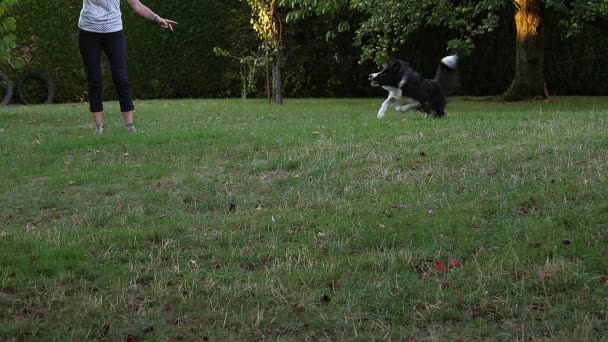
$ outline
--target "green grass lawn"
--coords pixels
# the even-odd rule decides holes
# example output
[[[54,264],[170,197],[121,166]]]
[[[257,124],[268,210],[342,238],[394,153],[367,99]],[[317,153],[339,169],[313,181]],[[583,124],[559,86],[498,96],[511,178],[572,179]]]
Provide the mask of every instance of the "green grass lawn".
[[[224,100],[138,101],[136,117],[137,135],[128,135],[115,103],[109,103],[105,136],[93,136],[93,123],[85,104],[0,108],[0,340],[294,340],[496,340],[602,340],[608,336],[608,162],[608,98],[555,98],[550,102],[504,104],[473,99],[453,99],[447,119],[435,120],[391,111],[383,121],[375,118],[382,99],[344,100],[288,100],[285,106],[269,106],[262,100]]]

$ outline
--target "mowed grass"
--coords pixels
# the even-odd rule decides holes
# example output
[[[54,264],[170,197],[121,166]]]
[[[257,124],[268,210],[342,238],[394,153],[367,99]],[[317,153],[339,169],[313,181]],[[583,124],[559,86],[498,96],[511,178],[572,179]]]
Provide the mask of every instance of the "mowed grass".
[[[447,119],[435,120],[391,111],[383,121],[374,118],[382,99],[344,100],[288,100],[285,106],[269,106],[262,100],[223,100],[137,101],[137,135],[128,135],[115,103],[108,103],[107,135],[95,136],[86,104],[1,108],[0,120],[0,340],[370,340],[602,340],[608,336],[608,256],[608,98],[565,97],[546,102],[508,104],[470,99],[451,100]]]

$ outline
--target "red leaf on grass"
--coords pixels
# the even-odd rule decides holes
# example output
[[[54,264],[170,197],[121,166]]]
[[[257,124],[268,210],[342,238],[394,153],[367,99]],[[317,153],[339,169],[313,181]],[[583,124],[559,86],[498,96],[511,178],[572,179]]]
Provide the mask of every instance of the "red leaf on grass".
[[[453,258],[449,260],[449,267],[452,268],[456,268],[460,266],[461,266],[461,262],[457,259]]]
[[[600,281],[604,284],[608,284],[608,276],[604,275],[603,274],[600,278]]]
[[[342,284],[338,281],[334,280],[328,284],[329,289],[334,293],[342,289]]]
[[[140,306],[136,304],[129,304],[127,307],[128,312],[135,313],[139,311],[140,310]]]
[[[478,318],[483,316],[484,312],[482,308],[478,307],[473,307],[471,310],[471,314],[473,318]]]
[[[447,272],[447,268],[446,264],[441,261],[438,260],[434,260],[434,265],[436,272],[443,273]]]
[[[526,206],[526,205],[525,201],[521,206],[518,212],[519,214],[523,216],[527,216],[529,213],[529,212]]]
[[[539,277],[548,281],[555,281],[556,279],[555,275],[551,274],[548,274],[541,270],[541,271],[538,272],[538,275]]]

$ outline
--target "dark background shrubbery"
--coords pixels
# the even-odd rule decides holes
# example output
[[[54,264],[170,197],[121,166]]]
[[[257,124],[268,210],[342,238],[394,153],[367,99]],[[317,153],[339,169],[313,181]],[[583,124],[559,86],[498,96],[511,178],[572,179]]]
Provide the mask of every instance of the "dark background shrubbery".
[[[247,18],[249,13],[247,7],[239,1],[221,1],[213,0],[179,1],[149,0],[144,3],[164,16],[172,18],[179,22],[179,28],[174,33],[162,32],[158,27],[135,14],[123,1],[123,20],[127,38],[129,70],[134,96],[138,98],[201,97],[231,96],[229,89],[231,72],[227,60],[213,55],[214,46],[242,46],[245,50],[256,45]],[[82,4],[81,0],[46,1],[34,0],[20,0],[17,10],[19,44],[31,49],[28,69],[42,70],[53,78],[57,85],[57,96],[59,101],[75,101],[86,99],[86,78],[78,49],[78,19]],[[111,99],[115,96],[109,72],[105,72],[104,87],[106,96]]]
[[[123,14],[129,54],[129,73],[135,98],[153,98],[226,97],[240,96],[241,88],[238,63],[230,59],[214,56],[213,47],[221,47],[230,51],[235,55],[246,55],[257,49],[256,36],[249,25],[249,8],[239,0],[211,0],[181,1],[147,0],[146,4],[159,14],[177,20],[180,24],[174,33],[162,32],[153,24],[136,15],[124,1]],[[325,39],[326,30],[335,26],[338,19],[310,18],[287,26],[285,40],[287,62],[284,71],[284,92],[287,97],[357,97],[383,94],[379,89],[370,89],[367,83],[367,74],[375,69],[375,65],[358,63],[359,51],[352,44],[352,34],[341,34],[329,43]],[[18,36],[20,47],[29,60],[26,70],[42,70],[54,80],[57,86],[57,100],[61,102],[86,101],[86,79],[77,46],[77,23],[82,1],[78,0],[49,1],[31,0],[20,0],[15,15],[18,21]],[[602,38],[604,33],[591,28],[574,39],[566,39],[558,29],[548,30],[546,42],[546,77],[549,90],[552,94],[579,94],[608,95],[608,86],[605,80],[608,73],[607,59],[608,41]],[[515,59],[515,37],[512,11],[506,11],[500,29],[478,41],[473,55],[462,60],[461,93],[471,95],[493,95],[502,93],[508,86],[513,75]],[[426,75],[434,74],[438,59],[445,55],[446,39],[451,34],[442,29],[427,29],[416,36],[396,55],[408,61]],[[106,99],[113,99],[115,95],[109,72],[105,72]],[[263,78],[255,95],[264,96]],[[547,27],[555,27],[555,19],[549,16]]]

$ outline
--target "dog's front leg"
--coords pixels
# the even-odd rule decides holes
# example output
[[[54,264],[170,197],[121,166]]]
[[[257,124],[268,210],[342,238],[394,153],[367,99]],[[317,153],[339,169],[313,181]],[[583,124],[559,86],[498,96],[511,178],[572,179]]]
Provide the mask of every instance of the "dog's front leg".
[[[383,119],[390,105],[391,101],[394,98],[391,96],[389,96],[383,103],[378,113],[377,118],[379,119]]]
[[[410,111],[419,110],[421,105],[420,104],[419,102],[414,100],[410,100],[410,102],[406,104],[402,105],[398,108],[401,112],[405,113]]]

